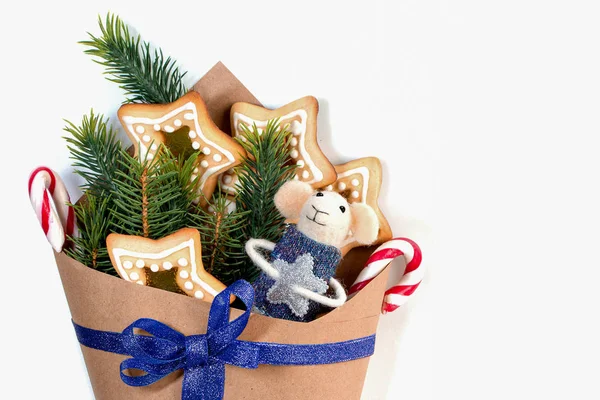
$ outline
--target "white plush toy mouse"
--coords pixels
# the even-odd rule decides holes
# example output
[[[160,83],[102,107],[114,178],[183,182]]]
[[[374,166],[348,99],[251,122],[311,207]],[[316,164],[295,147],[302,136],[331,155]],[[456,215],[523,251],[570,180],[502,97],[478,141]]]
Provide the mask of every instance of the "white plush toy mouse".
[[[322,305],[330,307],[340,307],[346,300],[345,290],[333,276],[341,258],[340,248],[344,245],[350,236],[362,244],[371,244],[377,237],[379,226],[377,215],[371,207],[361,203],[349,204],[344,197],[334,192],[315,191],[309,184],[299,181],[289,181],[282,186],[274,197],[275,206],[286,219],[298,221],[296,225],[289,225],[278,244],[261,239],[250,239],[246,245],[246,253],[263,272],[254,283],[255,293],[255,311],[273,317],[299,321],[309,321],[315,318]],[[329,287],[328,282],[334,290],[335,297],[329,297],[325,295]],[[258,249],[272,251],[270,258],[266,259]]]

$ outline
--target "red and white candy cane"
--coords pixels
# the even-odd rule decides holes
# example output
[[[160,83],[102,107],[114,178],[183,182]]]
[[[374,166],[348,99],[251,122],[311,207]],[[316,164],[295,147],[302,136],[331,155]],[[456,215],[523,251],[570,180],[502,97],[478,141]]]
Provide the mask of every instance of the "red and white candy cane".
[[[349,298],[363,288],[370,282],[397,257],[404,256],[406,263],[406,267],[403,275],[399,283],[386,291],[382,307],[382,313],[384,314],[395,310],[406,302],[422,281],[423,277],[423,268],[420,268],[422,258],[422,254],[418,245],[413,241],[407,238],[395,238],[378,247],[367,261],[366,265],[360,273],[355,282],[349,289]]]
[[[46,167],[41,166],[34,170],[30,176],[28,186],[30,200],[38,219],[47,238],[54,250],[58,252],[62,251],[67,235],[73,236],[75,232],[75,218],[73,208],[67,205],[70,201],[69,195],[65,186],[57,173]]]

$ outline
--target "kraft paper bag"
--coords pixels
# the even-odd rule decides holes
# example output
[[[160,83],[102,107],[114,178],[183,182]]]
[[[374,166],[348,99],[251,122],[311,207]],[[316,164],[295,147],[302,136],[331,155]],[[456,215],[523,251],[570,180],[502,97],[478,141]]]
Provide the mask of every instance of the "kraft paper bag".
[[[62,253],[54,254],[73,320],[84,327],[105,331],[120,332],[138,318],[151,318],[162,322],[186,335],[205,333],[210,304],[201,300],[150,287],[140,286],[89,268]],[[311,366],[278,366],[262,365],[253,370],[226,365],[225,398],[231,400],[251,400],[360,399],[369,359],[364,358],[342,363]],[[344,305],[309,323],[294,322],[252,314],[240,340],[289,344],[319,344],[351,340],[375,334],[388,275],[388,268]],[[120,364],[127,356],[92,349],[82,346],[82,351],[96,400],[177,400],[181,398],[183,371],[177,371],[150,386],[142,387],[130,387],[120,380]],[[242,101],[261,104],[222,63],[218,63],[192,88],[202,95],[215,122],[223,131],[230,132],[229,111],[233,102]],[[338,269],[338,277],[347,288],[351,285],[375,247],[354,249],[346,255]],[[243,311],[232,309],[231,318],[239,316]]]

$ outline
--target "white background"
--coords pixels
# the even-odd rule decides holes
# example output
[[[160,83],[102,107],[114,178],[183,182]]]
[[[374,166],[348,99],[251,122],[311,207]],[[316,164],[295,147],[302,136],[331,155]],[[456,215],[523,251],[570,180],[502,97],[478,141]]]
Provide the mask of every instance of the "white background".
[[[397,235],[412,237],[422,245],[427,277],[409,305],[380,319],[377,348],[366,381],[363,399],[526,399],[541,398],[598,399],[599,348],[598,299],[599,178],[600,76],[600,10],[596,1],[482,1],[472,0],[337,2],[313,1],[141,2],[137,5],[108,0],[101,2],[12,2],[0,15],[2,122],[2,244],[1,337],[3,373],[0,398],[88,399],[92,396],[53,257],[27,200],[26,182],[30,170],[43,163],[59,171],[74,194],[78,183],[71,173],[62,130],[64,118],[77,122],[91,107],[115,120],[115,113],[123,97],[116,85],[103,79],[101,67],[91,62],[76,42],[86,38],[85,31],[97,32],[96,16],[113,10],[151,42],[179,61],[191,85],[220,59],[267,106],[277,107],[309,93],[320,99],[319,134],[323,150],[334,164],[374,154],[383,161],[385,177],[380,204]]]

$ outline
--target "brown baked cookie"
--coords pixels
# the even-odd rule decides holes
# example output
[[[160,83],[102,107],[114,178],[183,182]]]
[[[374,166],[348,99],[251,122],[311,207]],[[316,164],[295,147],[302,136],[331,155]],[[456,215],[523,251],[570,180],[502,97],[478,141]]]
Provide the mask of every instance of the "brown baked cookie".
[[[211,302],[215,296],[225,288],[224,284],[203,269],[200,236],[198,230],[190,228],[184,228],[159,240],[154,240],[143,237],[111,233],[107,238],[107,247],[113,267],[123,279],[142,285],[151,286],[182,293]]]
[[[292,135],[289,149],[291,158],[297,166],[295,178],[308,183],[315,188],[323,187],[335,181],[336,177],[335,169],[322,152],[317,141],[317,126],[318,100],[310,95],[302,98],[277,109],[271,110],[251,104],[240,102],[233,105],[230,112],[232,132],[233,137],[238,137],[243,141],[245,137],[244,131],[240,128],[240,124],[245,125],[251,129],[254,123],[257,127],[260,134],[270,120],[279,118],[281,128],[285,126]],[[234,194],[237,178],[232,169],[221,175],[221,185],[224,190]]]
[[[373,208],[378,217],[380,226],[377,240],[372,244],[380,244],[392,238],[392,233],[389,225],[378,205],[379,194],[382,181],[382,171],[381,164],[378,158],[374,157],[367,157],[354,160],[345,164],[334,166],[337,173],[337,179],[333,184],[323,187],[322,190],[329,191],[336,191],[346,198],[350,204],[360,202],[365,203]],[[353,248],[360,245],[349,235],[346,244],[341,248],[344,255]]]
[[[198,160],[196,175],[200,176],[199,183],[199,190],[204,196],[200,195],[198,200],[204,205],[204,197],[209,200],[217,184],[217,176],[223,172],[239,164],[246,151],[227,134],[218,129],[209,116],[206,106],[199,94],[195,92],[190,92],[171,104],[125,104],[118,111],[119,118],[128,135],[134,144],[136,154],[141,158],[153,158],[160,144],[164,144],[177,156],[181,155],[188,156],[197,151],[201,151]]]

